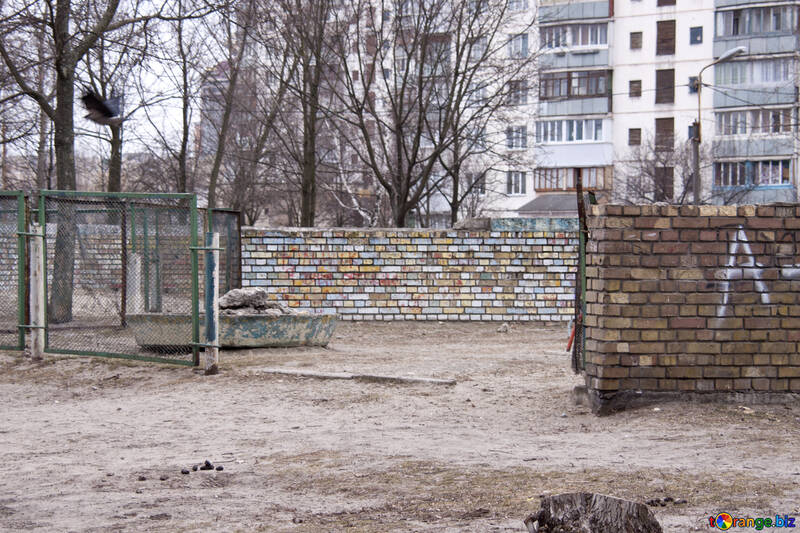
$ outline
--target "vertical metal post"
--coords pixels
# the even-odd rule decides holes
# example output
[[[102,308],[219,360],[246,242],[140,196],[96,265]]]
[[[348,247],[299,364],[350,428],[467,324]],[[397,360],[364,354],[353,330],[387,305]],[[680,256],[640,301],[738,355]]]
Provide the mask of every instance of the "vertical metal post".
[[[219,246],[220,238],[219,233],[207,232],[205,236],[205,306],[205,375],[212,375],[219,373],[219,261]]]
[[[36,360],[41,359],[45,348],[45,296],[44,271],[45,267],[44,252],[44,234],[43,227],[38,224],[32,224],[31,252],[30,257],[31,263],[30,268],[31,276],[30,303],[32,328],[31,357]]]
[[[197,199],[194,195],[190,201],[190,242],[191,264],[192,317],[192,348],[193,362],[195,366],[199,366],[199,332],[200,328],[199,319],[199,282],[198,278],[199,274],[198,259],[198,228]]]
[[[26,230],[26,205],[24,193],[20,193],[17,197],[17,259],[17,297],[18,325],[27,324],[25,311],[26,287],[26,240],[23,234]],[[25,332],[23,328],[18,328],[18,342],[17,346],[21,351],[25,346]]]
[[[142,226],[143,230],[143,234],[141,246],[143,255],[144,291],[144,302],[145,312],[150,313],[152,310],[150,304],[150,266],[149,245],[148,226],[149,212],[144,210],[143,222]]]
[[[128,255],[127,232],[127,210],[125,207],[127,202],[118,204],[121,205],[120,214],[121,256],[121,279],[120,302],[120,311],[121,327],[127,327],[128,275]]]
[[[163,287],[160,268],[161,264],[160,230],[160,207],[154,207],[155,217],[155,230],[154,241],[155,243],[153,259],[155,284],[154,282],[155,298],[155,311],[159,313],[163,312]]]
[[[44,191],[39,191],[39,206],[38,213],[39,225],[41,226],[43,235],[42,242],[42,250],[41,255],[43,259],[42,279],[43,295],[43,306],[44,319],[42,324],[44,326],[44,350],[47,350],[49,346],[49,330],[47,320],[47,243],[47,227],[46,223],[47,219],[46,208],[46,195]],[[31,309],[31,315],[33,315],[33,309]]]

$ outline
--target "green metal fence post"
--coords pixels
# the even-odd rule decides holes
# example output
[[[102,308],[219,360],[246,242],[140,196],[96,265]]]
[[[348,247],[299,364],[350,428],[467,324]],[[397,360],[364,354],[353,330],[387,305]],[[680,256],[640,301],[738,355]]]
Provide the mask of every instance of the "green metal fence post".
[[[145,312],[151,312],[152,310],[150,306],[150,269],[148,225],[149,213],[147,210],[143,210],[144,215],[143,218],[142,227],[143,233],[141,246],[142,248],[142,257],[144,276],[144,306]]]
[[[43,240],[42,244],[44,261],[43,275],[44,297],[44,330],[45,334],[44,349],[46,352],[49,348],[49,337],[48,286],[47,257],[48,257],[47,244],[46,203],[47,191],[39,190],[39,205],[38,214],[39,222],[43,235]]]
[[[199,319],[199,282],[198,278],[199,274],[198,257],[198,228],[197,199],[194,195],[190,201],[190,244],[192,267],[191,269],[192,273],[191,283],[192,287],[192,348],[193,362],[195,366],[199,366],[199,348],[200,336],[199,332],[200,328]]]
[[[18,325],[22,325],[26,323],[25,317],[26,287],[26,278],[25,274],[26,270],[26,240],[23,234],[27,232],[25,211],[26,206],[24,193],[19,193],[17,197],[17,256],[18,260],[17,273],[18,297],[17,295],[18,319]],[[22,328],[18,328],[18,349],[25,349],[25,330]]]

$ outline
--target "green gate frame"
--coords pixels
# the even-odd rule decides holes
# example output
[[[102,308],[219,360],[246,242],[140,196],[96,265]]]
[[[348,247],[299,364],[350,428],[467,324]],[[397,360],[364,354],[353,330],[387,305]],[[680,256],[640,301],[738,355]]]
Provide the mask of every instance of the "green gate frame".
[[[192,342],[192,360],[179,359],[133,354],[52,348],[49,343],[49,320],[47,310],[47,298],[45,298],[45,352],[63,354],[127,359],[192,366],[199,366],[200,331],[199,314],[198,215],[197,198],[195,194],[181,193],[120,193],[73,191],[40,190],[39,196],[38,219],[46,237],[46,199],[51,198],[97,198],[123,200],[139,200],[166,199],[187,201],[190,212],[190,238],[191,270]],[[46,263],[47,253],[47,239],[45,237],[43,249]],[[47,286],[47,268],[44,267],[45,286]],[[20,323],[24,322],[24,306]],[[24,291],[24,281],[22,289]]]
[[[17,239],[17,324],[18,337],[17,345],[13,346],[9,345],[0,345],[0,349],[5,350],[21,351],[25,349],[25,312],[27,295],[26,276],[26,198],[25,192],[19,191],[0,191],[0,197],[7,197],[16,198],[17,202],[17,229],[16,233]]]

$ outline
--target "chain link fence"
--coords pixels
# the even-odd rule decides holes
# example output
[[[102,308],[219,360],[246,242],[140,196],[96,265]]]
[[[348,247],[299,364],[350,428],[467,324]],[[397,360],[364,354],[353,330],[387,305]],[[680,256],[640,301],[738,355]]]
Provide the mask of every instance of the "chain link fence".
[[[198,222],[195,196],[191,195],[149,195],[48,192],[41,194],[39,217],[46,230],[47,330],[47,351],[93,355],[117,356],[193,364],[199,340],[198,316],[198,266],[194,258],[198,244]]]
[[[208,223],[208,210],[203,210],[207,229],[220,234],[220,254],[219,289],[221,295],[235,288],[240,288],[242,279],[241,266],[241,212],[225,209],[214,209],[210,227]],[[203,261],[203,253],[199,259]]]
[[[24,350],[24,331],[17,326],[25,324],[25,260],[24,233],[26,228],[25,213],[25,199],[23,193],[0,191],[0,349],[17,350]]]

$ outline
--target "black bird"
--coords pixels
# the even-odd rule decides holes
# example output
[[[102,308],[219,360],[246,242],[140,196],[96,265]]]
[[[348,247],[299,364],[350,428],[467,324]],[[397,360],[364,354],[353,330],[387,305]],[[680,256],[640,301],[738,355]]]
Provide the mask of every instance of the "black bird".
[[[103,125],[115,126],[122,124],[121,109],[121,97],[114,97],[104,100],[91,90],[89,90],[80,98],[88,112],[85,117],[94,122]]]

